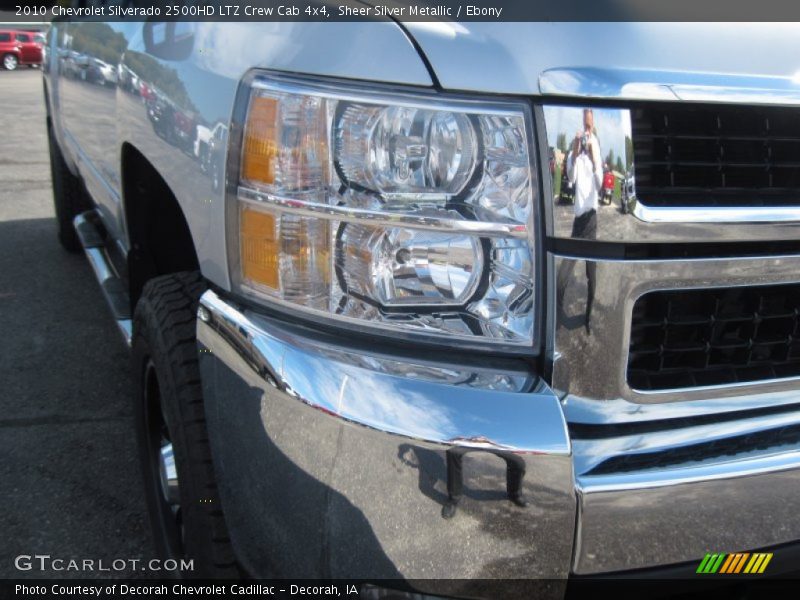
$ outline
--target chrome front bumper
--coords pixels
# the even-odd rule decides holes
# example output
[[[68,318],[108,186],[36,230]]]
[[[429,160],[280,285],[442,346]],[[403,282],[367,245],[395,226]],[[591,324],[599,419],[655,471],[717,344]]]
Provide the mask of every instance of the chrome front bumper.
[[[382,356],[380,350],[349,349],[223,301],[215,292],[206,292],[201,301],[198,335],[208,426],[223,507],[237,555],[247,570],[258,576],[435,579],[564,579],[569,572],[575,527],[576,501],[568,434],[560,403],[547,385],[520,362],[478,366]],[[464,492],[453,518],[444,519],[441,512],[448,499],[448,461],[462,455]],[[507,464],[525,465],[521,489],[529,504],[522,508],[507,499]]]
[[[208,426],[222,502],[236,551],[246,569],[257,576],[445,579],[564,579],[569,573],[594,574],[700,560],[706,552],[750,550],[800,539],[793,504],[800,486],[800,445],[777,443],[732,454],[709,453],[659,466],[658,455],[697,442],[720,442],[800,423],[800,410],[791,406],[792,391],[741,390],[741,396],[650,404],[618,397],[599,402],[576,393],[590,384],[591,365],[579,374],[571,368],[572,389],[560,387],[565,372],[557,361],[553,370],[557,393],[522,363],[470,365],[384,355],[380,349],[344,347],[341,342],[237,307],[209,291],[202,297],[198,333]],[[448,457],[468,450],[463,462],[464,494],[453,519],[441,517],[448,500]],[[510,455],[524,461],[523,491],[529,506],[519,507],[506,498],[507,466]],[[717,421],[692,421],[693,417],[771,402],[782,406],[774,413],[729,414]],[[643,453],[654,457],[653,463],[617,469],[601,467],[606,459]],[[568,350],[581,344],[559,329],[562,364],[575,365]],[[618,374],[601,374],[594,381],[608,391]],[[603,291],[598,288],[597,315],[603,314]],[[607,335],[598,326],[593,343]]]

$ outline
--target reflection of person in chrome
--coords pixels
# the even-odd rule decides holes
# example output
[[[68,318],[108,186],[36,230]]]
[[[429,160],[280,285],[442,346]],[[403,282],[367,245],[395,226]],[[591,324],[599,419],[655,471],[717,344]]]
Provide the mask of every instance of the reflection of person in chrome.
[[[573,141],[571,151],[567,160],[567,174],[574,191],[574,218],[571,238],[596,240],[598,202],[603,183],[603,166],[599,142],[594,132],[594,118],[592,109],[583,109],[583,130],[578,132]],[[596,264],[592,261],[586,261],[587,295],[585,318],[585,325],[587,332],[591,331],[589,324],[596,284]],[[559,278],[560,288],[568,283]]]
[[[596,235],[596,213],[598,205],[598,200],[603,181],[603,173],[600,146],[594,131],[593,111],[589,109],[583,109],[583,130],[578,132],[573,141],[572,148],[567,161],[567,170],[569,181],[574,187],[574,209],[575,217],[572,234],[573,238],[595,239]]]

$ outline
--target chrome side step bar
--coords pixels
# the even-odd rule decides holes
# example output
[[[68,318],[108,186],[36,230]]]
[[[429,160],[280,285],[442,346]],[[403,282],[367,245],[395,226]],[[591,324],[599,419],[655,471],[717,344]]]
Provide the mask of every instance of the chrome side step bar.
[[[93,211],[88,211],[77,216],[73,219],[73,224],[88,259],[114,317],[127,345],[131,346],[132,332],[132,318],[130,310],[128,290],[123,280],[119,278],[112,267],[105,250],[105,243],[103,237],[94,222],[97,217]]]

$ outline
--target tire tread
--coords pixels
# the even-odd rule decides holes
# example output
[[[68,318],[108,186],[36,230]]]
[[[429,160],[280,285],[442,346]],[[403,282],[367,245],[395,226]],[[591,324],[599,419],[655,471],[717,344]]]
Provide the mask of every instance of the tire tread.
[[[154,352],[163,352],[171,373],[178,404],[176,413],[185,443],[185,467],[191,471],[192,489],[210,502],[199,503],[197,510],[203,514],[198,521],[206,525],[205,531],[195,532],[193,539],[200,539],[204,547],[196,558],[201,560],[201,575],[215,577],[239,577],[239,572],[220,505],[207,431],[199,367],[199,357],[195,333],[196,315],[200,297],[207,287],[198,272],[181,272],[155,278],[146,283],[134,315],[134,346],[143,335]]]

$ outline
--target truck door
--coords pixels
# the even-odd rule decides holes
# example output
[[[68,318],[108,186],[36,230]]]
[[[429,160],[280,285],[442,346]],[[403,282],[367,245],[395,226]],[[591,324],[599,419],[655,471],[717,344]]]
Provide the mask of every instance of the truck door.
[[[105,226],[116,240],[124,242],[125,238],[120,176],[120,145],[118,132],[117,91],[117,72],[131,34],[141,23],[93,22],[86,19],[74,19],[63,24],[64,32],[58,38],[59,54],[68,57],[69,66],[58,80],[63,124],[67,144],[71,146],[87,188],[96,203]]]

